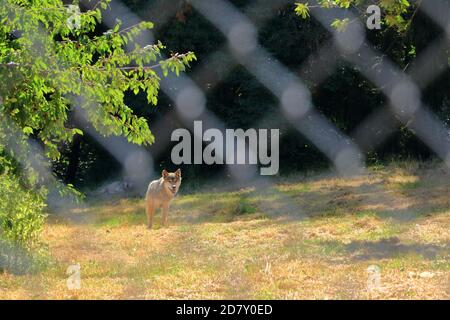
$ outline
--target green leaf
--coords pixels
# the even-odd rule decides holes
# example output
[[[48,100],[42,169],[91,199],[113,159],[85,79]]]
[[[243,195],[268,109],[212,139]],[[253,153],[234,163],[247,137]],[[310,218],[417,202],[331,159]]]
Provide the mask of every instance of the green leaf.
[[[331,26],[337,30],[339,32],[341,32],[345,30],[349,23],[349,19],[347,18],[341,20],[339,19],[335,19],[331,24]]]
[[[308,3],[296,3],[295,12],[298,15],[304,19],[308,18],[310,16],[309,11],[309,7]]]
[[[32,134],[33,133],[33,129],[31,127],[27,126],[26,126],[22,129],[23,133],[24,133],[28,135]]]

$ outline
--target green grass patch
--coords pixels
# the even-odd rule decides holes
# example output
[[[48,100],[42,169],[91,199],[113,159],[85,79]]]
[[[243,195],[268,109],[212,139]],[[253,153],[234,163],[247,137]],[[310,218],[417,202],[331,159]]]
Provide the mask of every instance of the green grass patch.
[[[416,181],[412,182],[407,182],[398,184],[398,188],[401,190],[405,191],[417,189],[422,186],[421,182],[419,181]]]
[[[94,225],[97,227],[104,227],[113,228],[121,226],[127,226],[144,224],[146,220],[145,213],[134,213],[132,214],[127,214],[116,216],[101,216],[96,218]]]
[[[256,212],[257,212],[258,209],[252,204],[250,202],[247,198],[240,198],[237,203],[236,207],[234,208],[233,213],[235,215],[241,215],[252,214]]]

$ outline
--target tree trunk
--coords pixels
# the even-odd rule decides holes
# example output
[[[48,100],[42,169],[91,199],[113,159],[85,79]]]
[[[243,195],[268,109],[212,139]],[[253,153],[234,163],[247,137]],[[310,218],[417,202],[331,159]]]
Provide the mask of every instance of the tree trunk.
[[[72,142],[71,150],[69,156],[69,163],[66,172],[65,177],[65,181],[68,185],[68,183],[74,184],[80,160],[80,152],[81,148],[82,136],[78,135],[75,135]]]

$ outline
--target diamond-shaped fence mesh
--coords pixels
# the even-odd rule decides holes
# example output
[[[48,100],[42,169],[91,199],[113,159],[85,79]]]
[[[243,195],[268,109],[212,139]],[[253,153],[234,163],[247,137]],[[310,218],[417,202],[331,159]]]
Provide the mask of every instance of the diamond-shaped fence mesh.
[[[207,98],[200,84],[208,82],[208,89],[217,86],[236,65],[241,65],[278,99],[280,114],[330,160],[341,174],[361,173],[364,168],[363,152],[369,150],[384,142],[399,124],[395,117],[405,124],[443,160],[448,161],[449,144],[447,127],[421,103],[421,90],[444,70],[435,70],[429,65],[439,53],[445,55],[448,47],[448,4],[443,1],[423,3],[418,7],[444,30],[444,36],[434,40],[405,73],[386,57],[372,68],[374,61],[380,56],[365,38],[365,27],[351,11],[339,9],[324,10],[313,4],[311,14],[332,34],[332,42],[328,41],[315,53],[308,58],[305,64],[311,64],[316,56],[328,56],[327,65],[315,65],[312,71],[314,84],[318,85],[334,72],[336,66],[341,62],[337,61],[338,53],[344,54],[345,59],[360,70],[361,74],[381,90],[389,103],[364,120],[351,137],[347,136],[316,110],[312,102],[311,93],[304,81],[275,58],[258,41],[258,31],[276,12],[277,8],[287,5],[289,1],[256,1],[242,11],[226,1],[189,1],[192,6],[223,34],[227,43],[200,62],[202,66],[191,78],[185,74],[163,78],[161,85],[162,91],[173,101],[177,115],[186,127],[192,129],[194,120],[202,120],[205,127],[224,129],[225,125],[206,107]],[[118,19],[127,23],[124,27],[138,23],[141,19],[119,1],[113,1],[104,22],[111,28]],[[149,8],[159,17],[159,28],[176,12],[176,6],[160,5],[164,8]],[[248,173],[257,176],[257,170],[240,169],[242,166],[230,165],[229,169],[235,179],[249,179]],[[107,143],[103,145],[123,164],[136,162],[139,153],[127,152],[127,161],[115,153],[115,148]],[[343,32],[332,29],[331,24],[335,18],[349,18],[353,23]],[[155,37],[150,31],[139,40],[143,43],[151,43]],[[265,124],[269,123],[275,127],[270,118],[259,120]],[[217,68],[221,68],[219,76],[210,75]],[[94,5],[86,1],[86,7]]]
[[[206,108],[207,98],[198,83],[208,83],[208,89],[218,85],[222,79],[212,77],[210,71],[220,66],[222,78],[237,65],[243,66],[268,90],[278,99],[281,113],[292,125],[321,151],[335,166],[340,173],[358,173],[364,165],[361,147],[365,151],[383,142],[386,137],[374,136],[370,130],[379,127],[392,127],[393,116],[397,116],[404,124],[408,123],[422,141],[426,143],[438,156],[447,162],[449,149],[446,127],[421,102],[420,89],[437,77],[442,70],[434,70],[427,65],[439,54],[445,54],[448,47],[448,18],[441,13],[446,11],[447,3],[439,1],[435,4],[423,3],[420,8],[445,30],[446,36],[436,39],[422,55],[417,58],[413,68],[409,68],[409,75],[400,70],[388,59],[384,59],[373,69],[371,61],[375,61],[379,55],[365,39],[365,28],[351,12],[338,9],[325,10],[312,6],[312,14],[332,35],[332,43],[328,42],[304,63],[310,64],[315,55],[331,57],[326,66],[316,65],[312,72],[316,86],[334,71],[337,53],[343,53],[348,62],[358,67],[361,73],[381,90],[389,100],[389,105],[367,118],[355,132],[353,139],[347,136],[314,109],[310,91],[303,81],[268,52],[258,42],[258,31],[273,15],[280,6],[288,4],[288,1],[275,1],[268,4],[263,1],[256,1],[242,12],[227,1],[190,1],[191,5],[220,31],[226,39],[226,44],[201,62],[202,66],[193,77],[195,82],[188,75],[162,77],[161,90],[175,103],[175,111],[188,129],[193,126],[193,120],[201,120],[209,128],[226,128],[218,118]],[[132,145],[119,138],[103,138],[88,126],[82,112],[78,109],[76,119],[85,130],[118,160],[132,180],[139,179],[146,181],[152,175],[151,154],[147,151]],[[112,28],[118,19],[124,22],[124,28],[138,24],[142,20],[119,1],[113,1],[104,19],[104,24]],[[176,6],[159,4],[163,8],[150,8],[158,14],[159,27],[176,12]],[[354,22],[343,32],[337,31],[330,26],[334,18],[349,18]],[[137,41],[141,44],[154,43],[153,32],[144,32]],[[95,3],[86,1],[81,3],[88,8],[95,7]],[[240,166],[231,166],[230,170],[234,172]],[[243,177],[237,171],[235,178]],[[266,123],[268,119],[262,119],[260,123]],[[383,130],[385,136],[390,130]],[[409,122],[414,116],[415,122]]]
[[[196,81],[183,74],[179,77],[171,76],[162,80],[161,90],[172,99],[176,107],[176,111],[188,127],[192,125],[194,119],[202,119],[208,127],[219,128],[225,127],[206,107],[207,98],[197,83],[202,83],[203,78],[209,76],[209,71],[220,65],[222,78],[238,64],[243,66],[261,82],[279,100],[280,112],[330,160],[341,173],[357,173],[363,165],[361,147],[369,148],[383,142],[386,137],[374,137],[365,127],[375,128],[389,126],[390,117],[398,116],[404,124],[414,117],[415,121],[411,124],[417,135],[422,140],[446,162],[448,155],[447,131],[444,125],[421,104],[420,89],[435,78],[441,70],[434,70],[426,65],[439,54],[445,54],[448,44],[448,17],[442,14],[448,5],[443,1],[435,4],[423,3],[420,8],[443,28],[447,36],[436,39],[422,55],[417,58],[417,62],[407,75],[386,58],[375,69],[370,67],[372,62],[379,56],[365,39],[365,28],[361,23],[355,22],[344,32],[339,32],[330,27],[332,20],[345,17],[357,20],[349,11],[313,9],[312,14],[333,36],[333,44],[327,43],[316,53],[322,56],[328,54],[335,58],[330,52],[344,53],[349,62],[359,67],[360,72],[383,92],[389,100],[389,112],[383,109],[372,115],[356,130],[355,139],[347,137],[329,121],[317,112],[312,104],[310,92],[302,80],[268,53],[258,42],[258,30],[275,12],[280,5],[285,5],[289,1],[276,1],[269,4],[263,1],[255,2],[244,13],[226,1],[191,1],[192,6],[222,32],[228,43],[202,61],[202,67],[193,77]],[[119,2],[114,1],[111,5],[112,9],[105,22],[112,26],[118,18],[130,25],[137,23],[140,19]],[[318,65],[313,71],[316,84],[333,72],[334,67]],[[208,77],[208,89],[220,83],[221,79]],[[148,34],[141,40],[147,43],[152,41],[154,35]],[[173,7],[168,6],[166,18],[175,11]],[[252,21],[252,14],[258,18]],[[161,12],[156,7],[155,12]]]
[[[156,137],[158,141],[155,147],[145,148],[128,143],[125,138],[102,136],[93,129],[83,111],[77,107],[86,98],[82,96],[72,100],[77,125],[113,156],[122,167],[125,179],[144,189],[149,181],[161,173],[154,171],[156,159],[168,144],[174,127],[169,120],[175,118],[186,128],[192,132],[201,145],[203,137],[195,134],[194,121],[202,121],[203,128],[215,128],[225,133],[227,125],[207,107],[208,97],[205,91],[219,86],[237,65],[242,67],[276,98],[278,106],[277,118],[270,114],[257,121],[253,127],[276,128],[286,121],[328,158],[340,175],[365,174],[365,154],[384,142],[402,124],[411,129],[417,137],[450,167],[450,143],[448,127],[423,103],[422,90],[445,70],[433,67],[435,57],[447,54],[450,36],[450,4],[445,0],[422,1],[417,8],[443,30],[443,35],[431,40],[429,46],[416,57],[407,71],[401,69],[387,57],[379,59],[381,55],[366,38],[366,28],[357,17],[358,12],[340,9],[324,9],[310,1],[311,15],[330,33],[330,38],[322,43],[321,47],[306,59],[300,68],[292,70],[277,59],[260,43],[258,33],[281,7],[294,3],[286,0],[264,1],[254,1],[246,7],[238,8],[226,0],[190,0],[189,5],[213,25],[226,41],[199,61],[195,71],[161,78],[161,90],[171,101],[174,107],[150,127],[155,132],[166,133]],[[387,102],[362,121],[351,134],[347,135],[315,108],[307,81],[317,86],[327,79],[343,62],[341,56],[346,63],[356,67],[361,75],[382,92]],[[103,15],[103,24],[111,29],[120,19],[123,29],[137,24],[143,20],[119,0],[112,0],[108,9]],[[238,185],[243,181],[251,181],[258,186],[272,185],[272,177],[261,175],[256,165],[244,165],[226,164],[227,154],[222,154],[223,159],[232,179]],[[162,27],[177,13],[177,7],[161,0],[157,5],[146,8],[157,29]],[[17,160],[43,157],[43,151],[33,145],[32,154],[21,154],[22,150],[12,142],[8,146],[17,156]],[[283,196],[284,205],[299,218],[309,215],[290,198]],[[49,168],[40,166],[41,161],[32,161],[50,185],[57,183]],[[335,18],[349,18],[352,22],[344,31],[338,31],[330,26]],[[145,31],[136,41],[142,45],[155,43],[154,32]],[[62,206],[72,200],[59,198],[51,189],[49,201]],[[1,124],[17,135],[22,133],[11,123]],[[89,1],[81,1],[81,6],[92,9],[97,3]],[[22,35],[33,40],[39,35]],[[244,137],[238,137],[243,143],[237,146],[246,146]],[[94,109],[100,107],[93,101],[90,107]],[[317,64],[318,60],[327,61],[327,64]],[[308,74],[301,72],[313,66]],[[308,78],[303,80],[299,74]],[[258,150],[248,150],[254,153]]]

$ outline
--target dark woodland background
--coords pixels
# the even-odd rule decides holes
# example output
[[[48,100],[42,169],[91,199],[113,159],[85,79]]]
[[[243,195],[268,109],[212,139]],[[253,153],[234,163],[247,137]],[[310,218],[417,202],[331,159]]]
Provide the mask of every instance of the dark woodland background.
[[[226,40],[221,33],[184,0],[125,0],[125,4],[143,19],[155,22],[156,38],[168,47],[166,53],[194,51],[199,60],[186,72],[207,95],[207,108],[225,123],[227,128],[280,128],[280,175],[294,172],[325,168],[330,165],[330,161],[284,119],[276,98],[267,90],[244,67],[237,65],[228,71],[223,68],[222,60],[230,59],[230,55],[218,56],[214,61],[214,66],[203,70],[207,77],[197,78],[197,71],[202,68],[210,55],[226,45]],[[341,61],[326,80],[317,85],[314,80],[314,70],[328,65],[326,58],[318,56],[313,63],[307,63],[309,57],[330,39],[331,35],[312,17],[304,20],[295,15],[293,3],[276,9],[274,15],[264,24],[259,27],[259,43],[307,84],[311,91],[314,104],[318,111],[345,133],[350,136],[368,115],[385,105],[387,101],[383,94],[353,67]],[[84,190],[121,177],[121,167],[112,156],[91,138],[86,135],[77,137],[72,144],[64,146],[62,160],[54,164],[54,171],[67,183]],[[405,69],[434,39],[445,36],[442,30],[420,11],[414,17],[411,28],[403,34],[393,30],[367,30],[368,40],[383,54],[379,58],[387,57],[393,60],[400,68]],[[130,95],[127,99],[137,114],[146,116],[157,141],[148,150],[157,156],[154,161],[156,173],[163,168],[175,169],[170,160],[170,151],[174,144],[169,141],[172,130],[184,126],[175,114],[173,102],[160,91],[158,106],[154,107],[147,104],[145,96]],[[364,150],[368,163],[376,163],[396,159],[412,158],[423,160],[433,157],[433,153],[408,129],[398,123],[398,130],[373,150]],[[439,116],[442,121],[448,123],[450,118],[449,68],[423,90],[423,102]],[[224,166],[191,165],[182,168],[185,178],[201,182],[202,178],[223,173]],[[435,58],[432,68],[443,69],[448,65],[448,56]],[[249,0],[233,0],[232,3],[243,10],[255,1]],[[167,18],[163,12],[154,12],[154,7],[166,6],[173,15]],[[223,79],[215,86],[209,87],[208,77]],[[252,12],[252,18],[267,15],[268,11]],[[369,67],[375,62],[367,61]],[[268,118],[271,122],[260,122]]]

